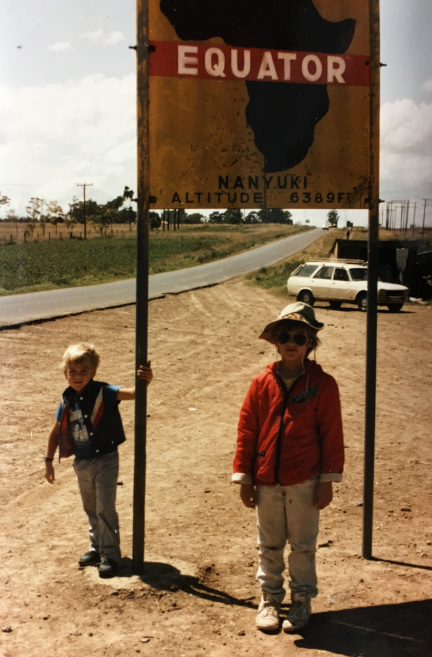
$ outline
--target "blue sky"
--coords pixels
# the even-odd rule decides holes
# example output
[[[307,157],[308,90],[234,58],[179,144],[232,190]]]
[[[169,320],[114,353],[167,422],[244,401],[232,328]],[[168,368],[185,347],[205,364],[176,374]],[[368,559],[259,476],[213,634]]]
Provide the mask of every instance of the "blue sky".
[[[135,0],[19,0],[2,0],[0,12],[0,192],[10,197],[12,209],[23,213],[31,196],[59,202],[66,211],[74,196],[82,198],[82,189],[77,183],[94,183],[87,193],[100,204],[122,193],[125,184],[136,190],[135,52],[128,47],[135,44]],[[432,63],[429,28],[432,24],[432,0],[381,0],[381,61],[386,64],[381,73],[381,167],[380,196],[386,200],[407,200],[421,204],[426,197],[432,199]],[[7,211],[4,207],[0,216],[4,217]]]

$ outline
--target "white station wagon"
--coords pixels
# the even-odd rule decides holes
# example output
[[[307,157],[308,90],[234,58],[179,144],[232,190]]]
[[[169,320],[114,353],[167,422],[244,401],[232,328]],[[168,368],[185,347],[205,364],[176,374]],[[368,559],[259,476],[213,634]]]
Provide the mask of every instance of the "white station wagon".
[[[315,300],[322,300],[329,301],[331,308],[338,309],[344,303],[356,304],[361,311],[367,311],[367,266],[361,261],[347,261],[329,260],[308,262],[299,266],[288,279],[287,284],[288,294],[294,296],[298,300],[313,306]],[[401,310],[404,304],[408,300],[409,292],[408,288],[403,285],[378,281],[378,305],[386,305],[391,312],[397,312]]]

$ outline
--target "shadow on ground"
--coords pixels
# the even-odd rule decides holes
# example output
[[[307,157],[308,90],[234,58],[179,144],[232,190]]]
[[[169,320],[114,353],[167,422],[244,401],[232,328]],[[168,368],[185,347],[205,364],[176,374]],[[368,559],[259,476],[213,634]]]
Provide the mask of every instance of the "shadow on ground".
[[[139,576],[142,581],[156,590],[163,591],[169,591],[174,593],[179,590],[191,595],[217,603],[229,605],[244,606],[256,609],[256,605],[252,601],[254,597],[244,599],[234,597],[206,583],[206,570],[199,576],[182,573],[179,569],[172,565],[167,563],[157,562],[145,562],[143,571]],[[123,558],[117,577],[131,577],[133,568],[131,559]]]
[[[313,614],[310,624],[303,630],[297,633],[294,643],[299,648],[326,651],[331,654],[349,657],[432,657],[432,599],[426,600],[396,604],[354,608]],[[179,569],[170,564],[158,562],[146,562],[140,579],[154,589],[174,592],[180,590],[194,596],[221,604],[256,608],[253,598],[238,599],[208,584],[205,571],[198,576],[182,573]],[[122,568],[124,577],[130,576],[133,562],[124,558]],[[281,614],[283,618],[288,608],[283,605]]]
[[[302,638],[294,641],[295,645],[299,648],[327,651],[332,654],[353,657],[432,657],[432,599],[398,604],[349,609],[313,615],[310,625],[300,632]]]

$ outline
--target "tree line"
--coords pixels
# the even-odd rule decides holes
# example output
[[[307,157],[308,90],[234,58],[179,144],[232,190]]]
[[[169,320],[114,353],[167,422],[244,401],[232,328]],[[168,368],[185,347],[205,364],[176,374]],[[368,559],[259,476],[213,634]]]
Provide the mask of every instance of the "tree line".
[[[265,209],[257,211],[252,211],[248,213],[239,208],[229,208],[224,211],[214,211],[210,213],[208,217],[199,212],[187,213],[183,208],[172,210],[162,210],[160,214],[151,210],[149,215],[150,225],[152,230],[162,227],[168,227],[171,225],[175,228],[182,224],[199,224],[203,223],[218,224],[243,225],[263,223],[278,223],[292,225],[292,216],[289,211],[280,209]]]
[[[48,223],[54,225],[63,223],[69,228],[76,224],[84,224],[88,222],[99,225],[102,230],[114,224],[131,224],[136,222],[137,213],[135,204],[137,200],[134,196],[134,191],[126,185],[122,194],[104,204],[100,204],[90,198],[84,202],[74,196],[69,206],[69,210],[65,212],[60,204],[56,201],[49,201],[36,197],[31,197],[26,208],[26,216],[18,216],[13,209],[7,210],[6,221],[23,222],[40,225],[43,231]],[[199,224],[203,223],[240,225],[245,224],[271,223],[292,224],[292,216],[289,211],[280,209],[265,209],[247,212],[238,208],[229,208],[223,211],[214,211],[207,217],[199,212],[186,213],[185,208],[156,211],[149,211],[150,230],[177,228],[182,224]],[[7,206],[10,202],[10,198],[0,194],[0,206]]]
[[[104,204],[100,204],[90,199],[83,201],[74,196],[68,210],[64,211],[61,205],[56,201],[50,201],[36,197],[31,197],[26,207],[26,216],[18,216],[12,208],[6,213],[6,220],[30,223],[37,223],[42,226],[48,223],[55,225],[59,223],[64,223],[68,226],[75,224],[83,224],[87,221],[105,226],[113,224],[132,223],[136,221],[136,211],[132,205],[134,194],[133,190],[126,186],[122,194]],[[0,194],[0,205],[8,206],[11,199]]]

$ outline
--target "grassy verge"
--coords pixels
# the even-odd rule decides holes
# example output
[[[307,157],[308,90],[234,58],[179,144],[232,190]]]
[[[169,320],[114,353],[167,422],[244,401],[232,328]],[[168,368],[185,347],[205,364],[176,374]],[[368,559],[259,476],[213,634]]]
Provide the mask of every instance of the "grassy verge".
[[[295,254],[283,261],[273,266],[260,269],[245,276],[244,278],[248,284],[261,287],[270,291],[277,296],[287,296],[287,291],[286,284],[288,278],[297,267],[304,262],[316,258],[326,258],[329,254],[335,240],[345,236],[346,231],[337,229],[330,232],[325,232],[323,236],[302,251]]]
[[[0,295],[12,294],[58,288],[101,283],[134,277],[136,272],[136,240],[132,238],[118,238],[118,239],[64,240],[0,246]],[[150,235],[149,246],[149,274],[177,270],[229,256],[308,229],[303,226],[272,225],[252,226],[217,226],[211,225],[183,228],[179,231],[170,231]]]

